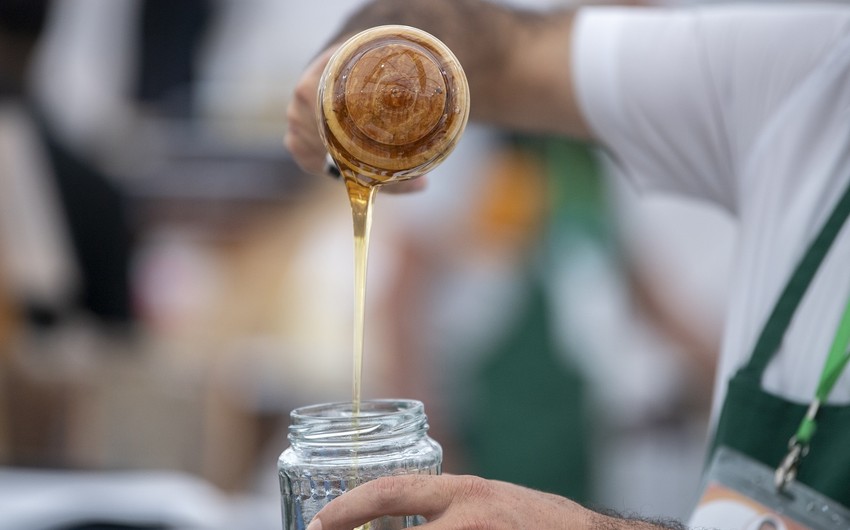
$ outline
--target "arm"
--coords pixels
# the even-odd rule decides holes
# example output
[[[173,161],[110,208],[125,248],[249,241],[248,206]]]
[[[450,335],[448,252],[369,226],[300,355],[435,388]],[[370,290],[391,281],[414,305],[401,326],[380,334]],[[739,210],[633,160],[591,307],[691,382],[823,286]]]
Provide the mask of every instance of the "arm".
[[[378,479],[359,486],[334,500],[319,512],[308,526],[308,530],[349,530],[384,515],[422,514],[429,522],[426,527],[435,529],[472,528],[493,530],[527,528],[554,530],[685,530],[681,524],[673,522],[651,522],[605,515],[589,510],[565,498],[506,483],[468,476],[403,475]]]
[[[480,0],[377,0],[353,15],[341,30],[340,36],[348,36],[371,26],[393,23],[415,26],[434,35],[445,43],[457,56],[467,75],[470,86],[472,118],[516,130],[586,137],[588,133],[575,102],[570,71],[572,12],[562,11],[543,13],[517,11]]]
[[[319,173],[323,165],[324,152],[315,123],[315,99],[320,75],[332,52],[348,37],[368,27],[386,24],[402,24],[414,26],[431,33],[444,42],[457,56],[466,73],[470,85],[471,115],[473,119],[514,130],[588,138],[590,134],[576,103],[571,74],[571,41],[573,13],[562,11],[541,14],[512,10],[480,0],[376,0],[353,15],[343,27],[331,46],[308,67],[298,84],[287,114],[289,126],[284,142],[298,163],[308,172]]]

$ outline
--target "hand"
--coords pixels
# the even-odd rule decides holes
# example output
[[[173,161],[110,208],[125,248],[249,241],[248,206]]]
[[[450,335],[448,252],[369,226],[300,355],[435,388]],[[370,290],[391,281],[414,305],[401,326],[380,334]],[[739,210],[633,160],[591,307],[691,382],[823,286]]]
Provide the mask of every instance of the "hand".
[[[287,118],[288,128],[284,138],[284,144],[302,170],[310,174],[321,175],[324,171],[325,159],[327,152],[319,134],[317,119],[317,95],[321,74],[336,48],[329,48],[317,57],[307,68],[297,84],[287,110]]]
[[[568,499],[503,482],[493,481],[471,476],[433,475],[404,475],[380,478],[357,487],[332,501],[319,512],[308,526],[308,530],[348,530],[385,515],[396,516],[415,514],[423,515],[429,522],[421,528],[432,530],[464,529],[513,530],[522,528],[551,529],[570,529],[593,528],[600,523],[608,523],[604,528],[617,529],[619,525],[609,523],[621,521],[606,517],[586,509]]]
[[[309,174],[324,175],[327,152],[319,133],[317,117],[318,110],[316,100],[321,74],[337,47],[331,47],[326,50],[309,65],[297,84],[287,110],[288,128],[284,138],[284,144],[302,170]],[[381,190],[393,193],[406,193],[424,189],[427,183],[427,176],[422,176],[414,179],[382,185]]]

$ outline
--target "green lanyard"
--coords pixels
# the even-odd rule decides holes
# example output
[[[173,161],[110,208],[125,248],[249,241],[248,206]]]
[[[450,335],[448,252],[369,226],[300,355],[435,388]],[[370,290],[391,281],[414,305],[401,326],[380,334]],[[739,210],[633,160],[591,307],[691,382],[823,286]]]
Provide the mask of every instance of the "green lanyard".
[[[776,486],[780,491],[795,479],[797,469],[802,459],[807,454],[810,442],[816,430],[816,416],[820,407],[826,400],[850,359],[850,351],[848,347],[850,343],[850,300],[848,300],[819,380],[815,396],[808,409],[795,434],[789,442],[789,451],[776,471],[775,480]]]

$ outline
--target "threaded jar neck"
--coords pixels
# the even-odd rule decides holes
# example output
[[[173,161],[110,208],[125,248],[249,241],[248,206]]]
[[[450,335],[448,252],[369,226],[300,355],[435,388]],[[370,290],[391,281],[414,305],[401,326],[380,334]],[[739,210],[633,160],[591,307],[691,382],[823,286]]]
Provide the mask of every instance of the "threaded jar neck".
[[[415,443],[426,435],[428,426],[423,404],[415,400],[370,400],[361,402],[359,414],[355,416],[352,402],[341,402],[315,405],[299,408],[292,412],[288,438],[293,449],[297,451],[328,450],[335,448],[341,450],[355,448],[362,452],[368,452],[372,448],[378,449],[388,444],[396,444]]]

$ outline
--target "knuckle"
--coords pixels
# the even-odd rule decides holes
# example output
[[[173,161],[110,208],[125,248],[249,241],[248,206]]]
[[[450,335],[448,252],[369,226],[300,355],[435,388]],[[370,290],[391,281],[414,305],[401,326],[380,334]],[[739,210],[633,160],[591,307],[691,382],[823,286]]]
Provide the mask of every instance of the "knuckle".
[[[401,479],[397,476],[388,476],[376,479],[371,483],[377,502],[381,508],[389,508],[393,506],[401,499],[404,494],[404,487]]]
[[[459,530],[496,530],[496,524],[491,520],[483,517],[472,515],[458,516],[456,523],[453,527]]]
[[[289,130],[286,130],[283,136],[283,145],[289,149],[294,141],[294,135],[292,129],[287,129]]]
[[[315,104],[317,96],[318,87],[311,83],[301,82],[296,85],[294,92],[294,101],[301,105],[310,105]]]
[[[293,134],[287,133],[284,137],[283,143],[286,150],[290,152],[294,156],[298,157],[303,155],[301,144]]]
[[[297,123],[300,117],[299,112],[293,100],[288,105],[286,111],[286,120],[290,123]]]
[[[376,479],[373,486],[376,492],[383,497],[390,497],[399,495],[402,488],[398,476],[389,476]]]
[[[457,494],[467,499],[484,500],[491,498],[494,494],[494,488],[491,482],[483,478],[475,476],[463,476],[458,477],[459,483],[457,489]]]

